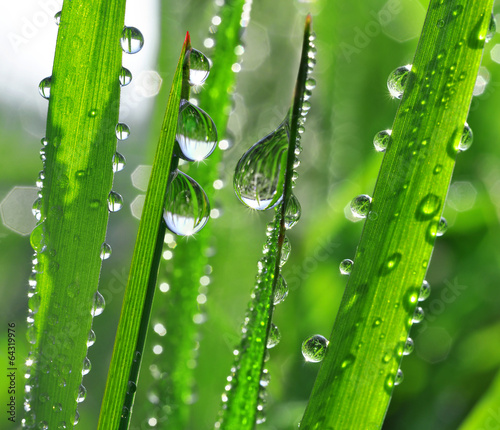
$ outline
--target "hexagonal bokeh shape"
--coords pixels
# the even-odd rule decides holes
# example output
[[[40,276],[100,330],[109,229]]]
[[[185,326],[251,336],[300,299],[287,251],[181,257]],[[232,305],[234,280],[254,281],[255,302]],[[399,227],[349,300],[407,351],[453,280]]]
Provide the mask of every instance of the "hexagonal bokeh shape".
[[[38,188],[32,187],[14,186],[0,203],[0,216],[4,225],[11,230],[21,235],[25,236],[31,233],[36,224],[36,220],[32,212],[32,207],[35,200],[37,198]]]
[[[499,63],[500,63],[500,44],[497,44],[491,49],[490,54],[491,58],[494,62]]]
[[[145,195],[138,195],[138,196],[134,198],[134,199],[130,205],[132,215],[137,219],[141,219],[142,212],[145,200]]]
[[[447,330],[441,327],[428,327],[425,331],[419,334],[415,340],[415,348],[419,357],[430,363],[436,363],[444,360],[449,356],[453,341]]]
[[[396,41],[401,43],[418,37],[422,29],[426,13],[425,9],[421,3],[417,0],[399,0],[401,1],[388,0],[377,14],[372,14],[374,17],[372,28],[376,23],[380,25],[384,34]],[[368,30],[369,24],[366,25],[367,29],[366,33],[369,35]]]
[[[471,182],[465,181],[458,181],[453,183],[450,187],[447,199],[446,204],[453,209],[459,212],[469,211],[474,206],[477,196],[477,191]]]
[[[146,191],[151,173],[152,167],[151,165],[139,165],[131,174],[132,183],[134,187],[142,191]]]
[[[136,89],[142,96],[147,98],[156,96],[159,92],[161,88],[162,83],[162,79],[160,75],[156,71],[152,70],[148,70],[146,71],[142,71],[136,79]]]

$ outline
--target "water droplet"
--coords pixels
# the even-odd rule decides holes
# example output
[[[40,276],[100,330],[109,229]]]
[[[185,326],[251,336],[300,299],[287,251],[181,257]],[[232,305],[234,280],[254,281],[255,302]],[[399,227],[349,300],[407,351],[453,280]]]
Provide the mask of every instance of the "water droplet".
[[[108,243],[104,242],[101,247],[100,256],[101,260],[105,260],[109,258],[111,256],[112,250],[111,246]]]
[[[271,325],[267,340],[267,345],[266,345],[268,349],[275,347],[279,342],[281,338],[281,335],[277,326],[272,323],[271,324]]]
[[[473,134],[472,130],[469,125],[465,122],[463,131],[457,148],[458,152],[462,152],[467,150],[471,145],[473,142]]]
[[[84,376],[88,374],[90,372],[91,368],[91,363],[88,357],[85,357],[83,364],[82,372],[82,376]]]
[[[283,193],[285,170],[287,153],[289,142],[289,130],[288,123],[285,121],[274,131],[252,146],[241,158],[236,167],[233,184],[236,193],[238,197],[244,204],[253,209],[262,210],[270,209],[280,203]]]
[[[422,308],[420,307],[416,307],[416,308],[413,315],[412,320],[413,323],[420,323],[424,318],[424,312]]]
[[[283,243],[281,251],[280,262],[280,267],[282,267],[287,261],[289,257],[291,250],[291,245],[288,238],[286,237],[285,236]]]
[[[113,172],[118,172],[123,170],[125,166],[126,162],[126,160],[124,156],[118,152],[117,152],[113,155],[112,160]]]
[[[373,141],[374,146],[377,152],[385,152],[391,137],[392,131],[393,130],[388,129],[387,130],[383,130],[377,133],[374,138]]]
[[[439,211],[440,207],[441,200],[437,195],[433,194],[429,194],[423,198],[419,205],[420,215],[425,219],[431,218]]]
[[[121,86],[125,86],[129,85],[132,80],[132,76],[131,71],[124,67],[122,67],[119,76],[119,81]]]
[[[437,164],[434,169],[433,172],[435,174],[439,174],[442,170],[443,166],[441,164]]]
[[[285,280],[281,274],[279,274],[274,293],[274,297],[273,301],[274,305],[277,305],[284,301],[288,294],[288,288],[287,284]]]
[[[68,429],[67,425],[65,421],[60,421],[58,424],[57,429],[60,430],[64,430]]]
[[[406,65],[397,68],[390,74],[387,82],[387,86],[391,96],[393,98],[401,99],[403,95],[404,91],[412,66],[413,65]]]
[[[448,227],[446,219],[443,217],[441,217],[438,223],[436,232],[436,236],[438,237],[443,236],[446,232]]]
[[[86,397],[86,390],[84,386],[82,385],[80,385],[77,391],[76,399],[77,403],[80,403],[84,401]]]
[[[120,40],[121,47],[124,52],[130,54],[134,54],[140,51],[144,44],[144,39],[142,34],[137,28],[133,27],[124,27]]]
[[[77,412],[76,410],[75,415],[73,422],[73,425],[77,425],[79,421],[80,417],[78,410]]]
[[[50,95],[51,83],[51,77],[45,77],[39,84],[39,92],[42,97],[46,99],[49,99]]]
[[[431,290],[430,284],[425,280],[424,280],[421,287],[418,298],[418,301],[424,301],[430,296]]]
[[[116,192],[112,191],[111,191],[108,196],[107,202],[108,206],[108,210],[111,212],[117,212],[122,208],[123,204],[123,200],[121,195]]]
[[[200,161],[205,159],[213,152],[217,145],[217,132],[215,124],[209,115],[201,109],[183,99],[180,108],[176,135],[176,139],[181,150],[181,157],[189,161]]]
[[[270,375],[268,370],[264,368],[261,374],[260,382],[259,383],[261,387],[266,387],[269,385],[270,379]]]
[[[89,112],[89,117],[94,118],[97,116],[98,110],[94,109],[91,109]]]
[[[96,316],[101,315],[104,310],[105,306],[105,301],[103,296],[97,291],[94,295],[92,307],[91,311],[91,315],[95,317]]]
[[[39,221],[41,220],[42,198],[37,198],[34,202],[32,208],[32,212],[36,220]]]
[[[38,423],[37,430],[48,430],[49,428],[49,426],[47,422],[45,421],[41,421]]]
[[[366,218],[370,209],[371,204],[372,200],[371,197],[365,194],[363,194],[356,197],[351,201],[350,205],[351,211],[354,217],[359,218]]]
[[[312,91],[310,90],[312,90],[316,87],[316,83],[315,79],[311,78],[310,78],[306,80],[305,85],[306,90]]]
[[[413,352],[414,348],[414,343],[412,339],[408,337],[405,343],[403,350],[403,355],[409,355]]]
[[[488,29],[485,40],[487,44],[494,36],[497,28],[496,21],[494,14],[492,13]]]
[[[56,25],[60,26],[61,11],[58,11],[54,16],[54,18]]]
[[[305,360],[309,362],[319,362],[323,360],[326,354],[327,348],[329,343],[327,339],[320,335],[313,335],[306,339],[302,344],[302,354]]]
[[[176,175],[169,186],[166,197],[166,205],[164,213],[164,219],[168,228],[175,234],[183,236],[191,235],[201,230],[208,220],[210,212],[210,205],[205,192],[197,182],[187,175],[180,171],[177,171]]]
[[[33,249],[38,253],[40,253],[44,251],[46,247],[45,230],[45,226],[43,221],[37,225],[33,230],[30,236],[30,242]]]
[[[87,347],[90,347],[94,345],[96,338],[95,332],[92,330],[90,330],[87,340]]]
[[[209,74],[210,70],[210,66],[208,58],[201,52],[195,49],[190,49],[186,54],[185,62],[189,64],[189,76],[188,81],[190,85],[194,86],[198,86],[203,84],[207,78]]]
[[[345,259],[343,260],[342,260],[339,266],[340,273],[343,275],[350,275],[353,265],[353,261],[349,259]]]
[[[301,206],[299,201],[297,197],[293,194],[292,194],[287,204],[284,217],[284,225],[286,229],[290,229],[299,221],[301,214]]]
[[[400,385],[402,383],[404,379],[404,375],[401,369],[398,369],[398,370],[394,379],[394,386]]]
[[[56,413],[60,412],[62,411],[62,407],[61,403],[56,403],[52,405],[52,411]]]
[[[445,23],[443,19],[439,19],[437,22],[437,27],[439,28],[443,28]]]
[[[130,129],[127,124],[123,123],[118,123],[115,128],[115,132],[117,139],[121,140],[125,140],[129,137],[130,133]]]
[[[40,294],[35,293],[30,297],[28,301],[28,305],[29,309],[32,314],[36,314],[38,312],[41,302],[41,298]]]

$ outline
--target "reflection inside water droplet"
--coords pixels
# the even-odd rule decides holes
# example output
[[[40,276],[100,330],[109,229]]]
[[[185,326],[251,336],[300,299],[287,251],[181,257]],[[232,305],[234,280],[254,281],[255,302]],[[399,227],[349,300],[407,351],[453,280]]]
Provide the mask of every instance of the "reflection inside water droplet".
[[[284,221],[284,225],[286,229],[290,229],[299,221],[301,214],[301,206],[299,201],[296,196],[292,194],[287,204],[285,212]]]
[[[356,197],[351,201],[350,205],[351,211],[354,217],[359,218],[366,218],[367,215],[370,209],[372,198],[365,194],[363,194]]]
[[[121,47],[124,52],[130,54],[134,54],[140,51],[144,44],[144,39],[142,34],[137,28],[133,27],[124,27],[120,40]]]
[[[387,86],[389,90],[391,97],[394,98],[401,99],[403,95],[404,91],[412,66],[413,65],[407,65],[396,68],[390,75],[387,82]]]
[[[302,354],[305,360],[309,362],[318,362],[322,361],[326,354],[326,351],[329,343],[327,339],[320,335],[313,335],[303,341],[302,346]]]
[[[186,54],[185,62],[189,64],[189,76],[188,81],[190,85],[194,86],[198,86],[203,84],[207,78],[209,74],[210,70],[210,66],[208,58],[201,52],[195,49],[190,49]]]
[[[388,129],[387,130],[383,130],[377,133],[374,138],[373,142],[375,149],[379,152],[385,152],[389,142],[392,132],[392,130]]]
[[[50,99],[51,81],[51,77],[45,77],[39,84],[39,92],[42,97],[46,99]]]

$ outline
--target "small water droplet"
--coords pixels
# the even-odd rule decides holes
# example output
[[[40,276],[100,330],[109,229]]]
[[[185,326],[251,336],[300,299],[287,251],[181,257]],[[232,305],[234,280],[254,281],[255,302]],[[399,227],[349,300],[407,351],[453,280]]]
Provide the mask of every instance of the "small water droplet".
[[[443,166],[441,164],[437,164],[434,169],[433,172],[435,174],[439,174],[442,170]]]
[[[418,298],[418,301],[424,301],[430,296],[431,290],[430,284],[425,280],[424,280],[421,287]]]
[[[90,330],[87,340],[87,347],[90,347],[94,345],[96,338],[95,332],[92,330]]]
[[[365,194],[363,194],[356,197],[351,201],[350,206],[351,211],[354,217],[359,218],[366,218],[370,209],[371,204],[372,200],[371,197]]]
[[[316,83],[315,79],[311,78],[310,78],[306,80],[305,85],[306,90],[312,91],[311,90],[315,89],[316,85]]]
[[[272,323],[271,324],[271,325],[268,336],[266,345],[268,349],[275,347],[279,342],[281,338],[281,335],[277,326]]]
[[[61,403],[56,403],[52,405],[52,411],[56,413],[60,412],[62,411],[62,407]]]
[[[140,51],[144,44],[144,39],[142,34],[137,28],[133,27],[124,27],[120,40],[121,47],[124,52],[130,54],[134,54]]]
[[[293,194],[292,194],[287,204],[284,217],[284,225],[286,229],[290,229],[299,221],[301,214],[301,206],[299,201],[297,197]]]
[[[111,212],[117,212],[122,208],[123,204],[123,200],[121,195],[116,192],[112,191],[111,191],[108,196],[107,202],[108,206],[108,210]]]
[[[438,223],[436,232],[436,236],[438,237],[442,236],[446,233],[448,226],[446,219],[443,217],[441,217]]]
[[[473,134],[472,130],[468,124],[469,123],[465,123],[463,131],[457,148],[458,152],[462,152],[467,150],[468,149],[469,149],[473,142]]]
[[[287,284],[285,280],[281,274],[279,274],[274,293],[274,297],[273,301],[274,305],[278,305],[284,301],[288,294],[288,288]]]
[[[420,215],[425,219],[431,218],[433,216],[439,211],[440,207],[441,200],[437,195],[433,194],[429,194],[423,198],[419,205]]]
[[[77,425],[79,421],[80,417],[78,410],[77,412],[76,410],[75,415],[73,422],[73,425]]]
[[[40,253],[44,251],[46,247],[45,228],[44,222],[43,221],[37,225],[33,230],[30,236],[30,242],[33,249],[38,253]]]
[[[80,385],[77,391],[76,399],[77,403],[80,403],[84,401],[86,397],[86,388],[82,385]]]
[[[346,259],[342,260],[339,266],[340,273],[343,275],[350,275],[352,270],[353,265],[353,261],[349,259]]]
[[[445,24],[445,21],[443,19],[439,19],[437,22],[437,27],[439,28],[443,28]]]
[[[49,100],[50,96],[51,82],[51,77],[45,77],[39,84],[39,92],[42,97]]]
[[[48,430],[49,428],[49,426],[47,422],[45,421],[40,421],[38,424],[37,430]]]
[[[36,220],[39,221],[41,220],[42,198],[37,198],[34,202],[32,208],[32,212]]]
[[[210,70],[210,66],[208,58],[201,52],[195,49],[191,49],[186,53],[185,62],[189,64],[189,76],[188,81],[191,86],[198,86],[203,84],[207,78],[209,74]]]
[[[291,245],[288,238],[286,237],[285,236],[283,243],[281,251],[280,262],[280,267],[282,267],[287,261],[289,257],[291,250]]]
[[[60,430],[64,430],[68,429],[67,425],[65,421],[60,421],[58,424],[57,429]]]
[[[94,295],[92,307],[91,311],[91,315],[94,317],[96,316],[101,315],[104,310],[105,306],[105,301],[103,296],[97,291]]]
[[[391,137],[392,131],[393,130],[388,129],[387,130],[383,130],[377,133],[374,138],[373,141],[374,146],[377,152],[385,152]]]
[[[130,135],[130,129],[127,124],[123,123],[118,123],[115,128],[115,132],[117,139],[122,140],[126,140]]]
[[[125,166],[126,162],[125,158],[121,153],[117,152],[113,155],[112,160],[113,172],[118,172],[123,170]]]
[[[283,191],[286,161],[289,142],[289,130],[288,123],[285,121],[274,131],[252,146],[241,158],[236,167],[233,184],[236,193],[238,197],[244,204],[253,209],[262,210],[270,209],[281,202]]]
[[[94,118],[97,116],[98,110],[96,109],[91,109],[89,112],[89,117]]]
[[[185,100],[182,100],[180,108],[176,135],[176,139],[181,150],[181,157],[189,161],[200,161],[205,159],[213,152],[217,145],[217,132],[216,127],[211,117],[201,109]]]
[[[269,385],[270,381],[270,375],[268,370],[264,368],[261,374],[260,381],[259,383],[261,387],[266,387]]]
[[[100,256],[101,260],[105,260],[109,258],[111,256],[112,250],[111,246],[108,243],[104,242],[101,247]]]
[[[488,28],[488,29],[485,40],[487,44],[494,36],[497,28],[496,21],[494,14],[492,13]]]
[[[88,357],[85,357],[83,364],[82,372],[82,376],[84,376],[88,374],[90,372],[91,368],[91,363]]]
[[[401,369],[398,369],[398,370],[394,379],[394,386],[400,385],[402,383],[404,379],[404,375]]]
[[[60,26],[61,11],[58,11],[54,16],[54,18],[56,25]]]
[[[424,318],[424,312],[422,308],[420,307],[416,307],[416,308],[413,315],[412,320],[413,323],[420,323]]]
[[[326,354],[327,348],[329,343],[327,339],[320,335],[313,335],[304,340],[302,344],[302,354],[305,360],[309,362],[319,362],[323,360]]]
[[[387,82],[387,86],[389,90],[391,97],[394,98],[401,99],[403,95],[404,91],[412,66],[413,65],[407,65],[396,68],[390,75]]]
[[[408,337],[405,343],[403,350],[403,355],[409,355],[413,352],[414,348],[414,344],[413,340],[409,337]]]
[[[132,80],[132,76],[131,71],[124,67],[122,67],[120,71],[119,77],[119,81],[121,86],[126,86],[130,84]]]
[[[210,212],[210,205],[206,194],[199,184],[192,178],[178,170],[175,177],[171,182],[167,191],[166,200],[166,205],[163,216],[167,226],[173,233],[183,236],[191,235],[201,230],[205,225],[208,220]]]

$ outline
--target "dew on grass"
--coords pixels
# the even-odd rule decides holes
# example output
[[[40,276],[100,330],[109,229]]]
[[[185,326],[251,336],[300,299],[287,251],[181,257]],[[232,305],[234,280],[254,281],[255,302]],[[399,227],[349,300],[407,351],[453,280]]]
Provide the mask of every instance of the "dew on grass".
[[[90,372],[91,368],[91,363],[88,357],[85,357],[83,364],[82,371],[82,376],[84,376],[88,374]]]
[[[59,26],[60,24],[61,15],[61,11],[58,11],[54,16],[55,23]]]
[[[413,340],[409,337],[408,337],[403,348],[403,355],[409,355],[413,352],[414,348],[414,344]]]
[[[314,78],[308,78],[305,83],[305,88],[310,91],[316,88],[316,82]]]
[[[376,151],[381,152],[385,152],[387,148],[392,132],[392,130],[388,129],[379,132],[374,136],[373,143],[376,150]]]
[[[465,123],[463,131],[457,148],[458,152],[462,152],[467,150],[468,149],[469,149],[473,142],[473,134],[472,130],[468,124],[469,123]]]
[[[282,303],[284,301],[288,294],[288,287],[286,282],[282,275],[280,274],[277,281],[275,288],[273,302],[274,306],[275,305]]]
[[[142,34],[137,28],[133,27],[124,27],[120,40],[121,47],[124,52],[130,54],[134,54],[140,51],[144,44],[144,39]]]
[[[271,325],[268,336],[266,345],[268,349],[275,347],[279,342],[281,339],[281,335],[277,326],[272,323],[271,324]]]
[[[121,86],[126,86],[130,84],[132,80],[132,76],[131,71],[124,67],[122,67],[120,71],[119,77],[119,81]]]
[[[126,140],[130,135],[130,129],[127,124],[123,123],[118,123],[115,128],[115,132],[117,140]]]
[[[487,43],[494,37],[497,28],[496,19],[493,13],[492,13],[487,32],[485,40],[486,44]]]
[[[201,52],[197,50],[192,48],[186,54],[185,61],[189,66],[189,74],[188,81],[191,86],[198,86],[203,84],[207,78],[209,74],[210,70],[210,66],[208,58]]]
[[[414,312],[412,319],[412,323],[418,324],[419,323],[424,319],[424,312],[422,308],[421,307],[417,307]]]
[[[86,396],[86,388],[82,385],[80,385],[77,391],[76,399],[77,403],[81,403],[85,400]]]
[[[446,219],[443,217],[441,217],[437,225],[436,236],[438,237],[442,236],[446,233],[448,226]]]
[[[299,201],[297,197],[293,193],[287,203],[284,218],[284,225],[286,229],[291,229],[299,221],[301,214],[301,206]]]
[[[104,310],[105,306],[105,301],[103,296],[97,291],[94,295],[93,302],[91,310],[91,315],[94,317],[100,315],[101,315]]]
[[[41,219],[42,199],[41,198],[37,198],[34,202],[32,207],[32,211],[33,215],[37,221],[40,221]]]
[[[352,270],[353,265],[353,261],[350,259],[346,259],[342,260],[339,266],[340,273],[343,275],[350,275]]]
[[[404,379],[404,375],[401,369],[398,369],[398,370],[394,379],[394,386],[400,385],[402,383]]]
[[[104,242],[101,247],[100,256],[101,260],[105,260],[109,258],[111,256],[112,250],[111,246],[108,243]]]
[[[281,251],[280,262],[280,267],[282,267],[287,261],[291,251],[291,245],[289,239],[285,236],[283,243]]]
[[[51,81],[51,77],[45,77],[39,84],[39,92],[42,97],[46,99],[50,99]]]
[[[366,218],[369,212],[372,199],[371,197],[365,194],[361,194],[353,199],[350,204],[350,208],[352,213],[354,217],[359,218]]]
[[[180,107],[176,136],[176,140],[181,150],[181,157],[188,161],[201,161],[208,157],[213,152],[217,145],[217,132],[216,127],[212,119],[206,112],[187,101],[183,100]]]
[[[282,199],[286,166],[286,162],[289,139],[289,126],[287,121],[284,121],[277,129],[253,145],[240,159],[236,167],[233,183],[235,191],[238,197],[244,204],[253,209],[262,210],[270,209],[280,203]]]
[[[412,67],[412,65],[406,65],[397,68],[388,76],[387,86],[391,96],[393,98],[401,99],[403,95],[406,84]]]
[[[121,195],[116,192],[112,191],[111,191],[108,196],[107,203],[109,212],[118,212],[123,206],[123,199]]]
[[[430,284],[425,280],[424,280],[420,289],[419,295],[418,297],[418,301],[424,301],[430,296],[431,290]]]
[[[163,217],[169,230],[178,235],[185,236],[191,235],[201,230],[207,222],[210,214],[210,205],[206,194],[199,184],[192,178],[178,170],[167,191],[165,206]]]
[[[320,335],[313,335],[304,340],[302,344],[302,354],[305,360],[309,362],[318,362],[322,361],[326,354],[326,351],[329,343],[327,339]]]
[[[435,215],[439,210],[441,201],[439,197],[434,194],[430,193],[424,197],[420,203],[418,207],[419,212],[422,217],[426,219],[431,217]]]
[[[93,346],[96,340],[96,336],[94,331],[92,330],[90,330],[89,333],[87,340],[87,347],[89,347]]]
[[[125,158],[121,153],[117,152],[113,155],[112,160],[112,164],[113,172],[118,172],[123,170],[125,166],[126,162]]]

